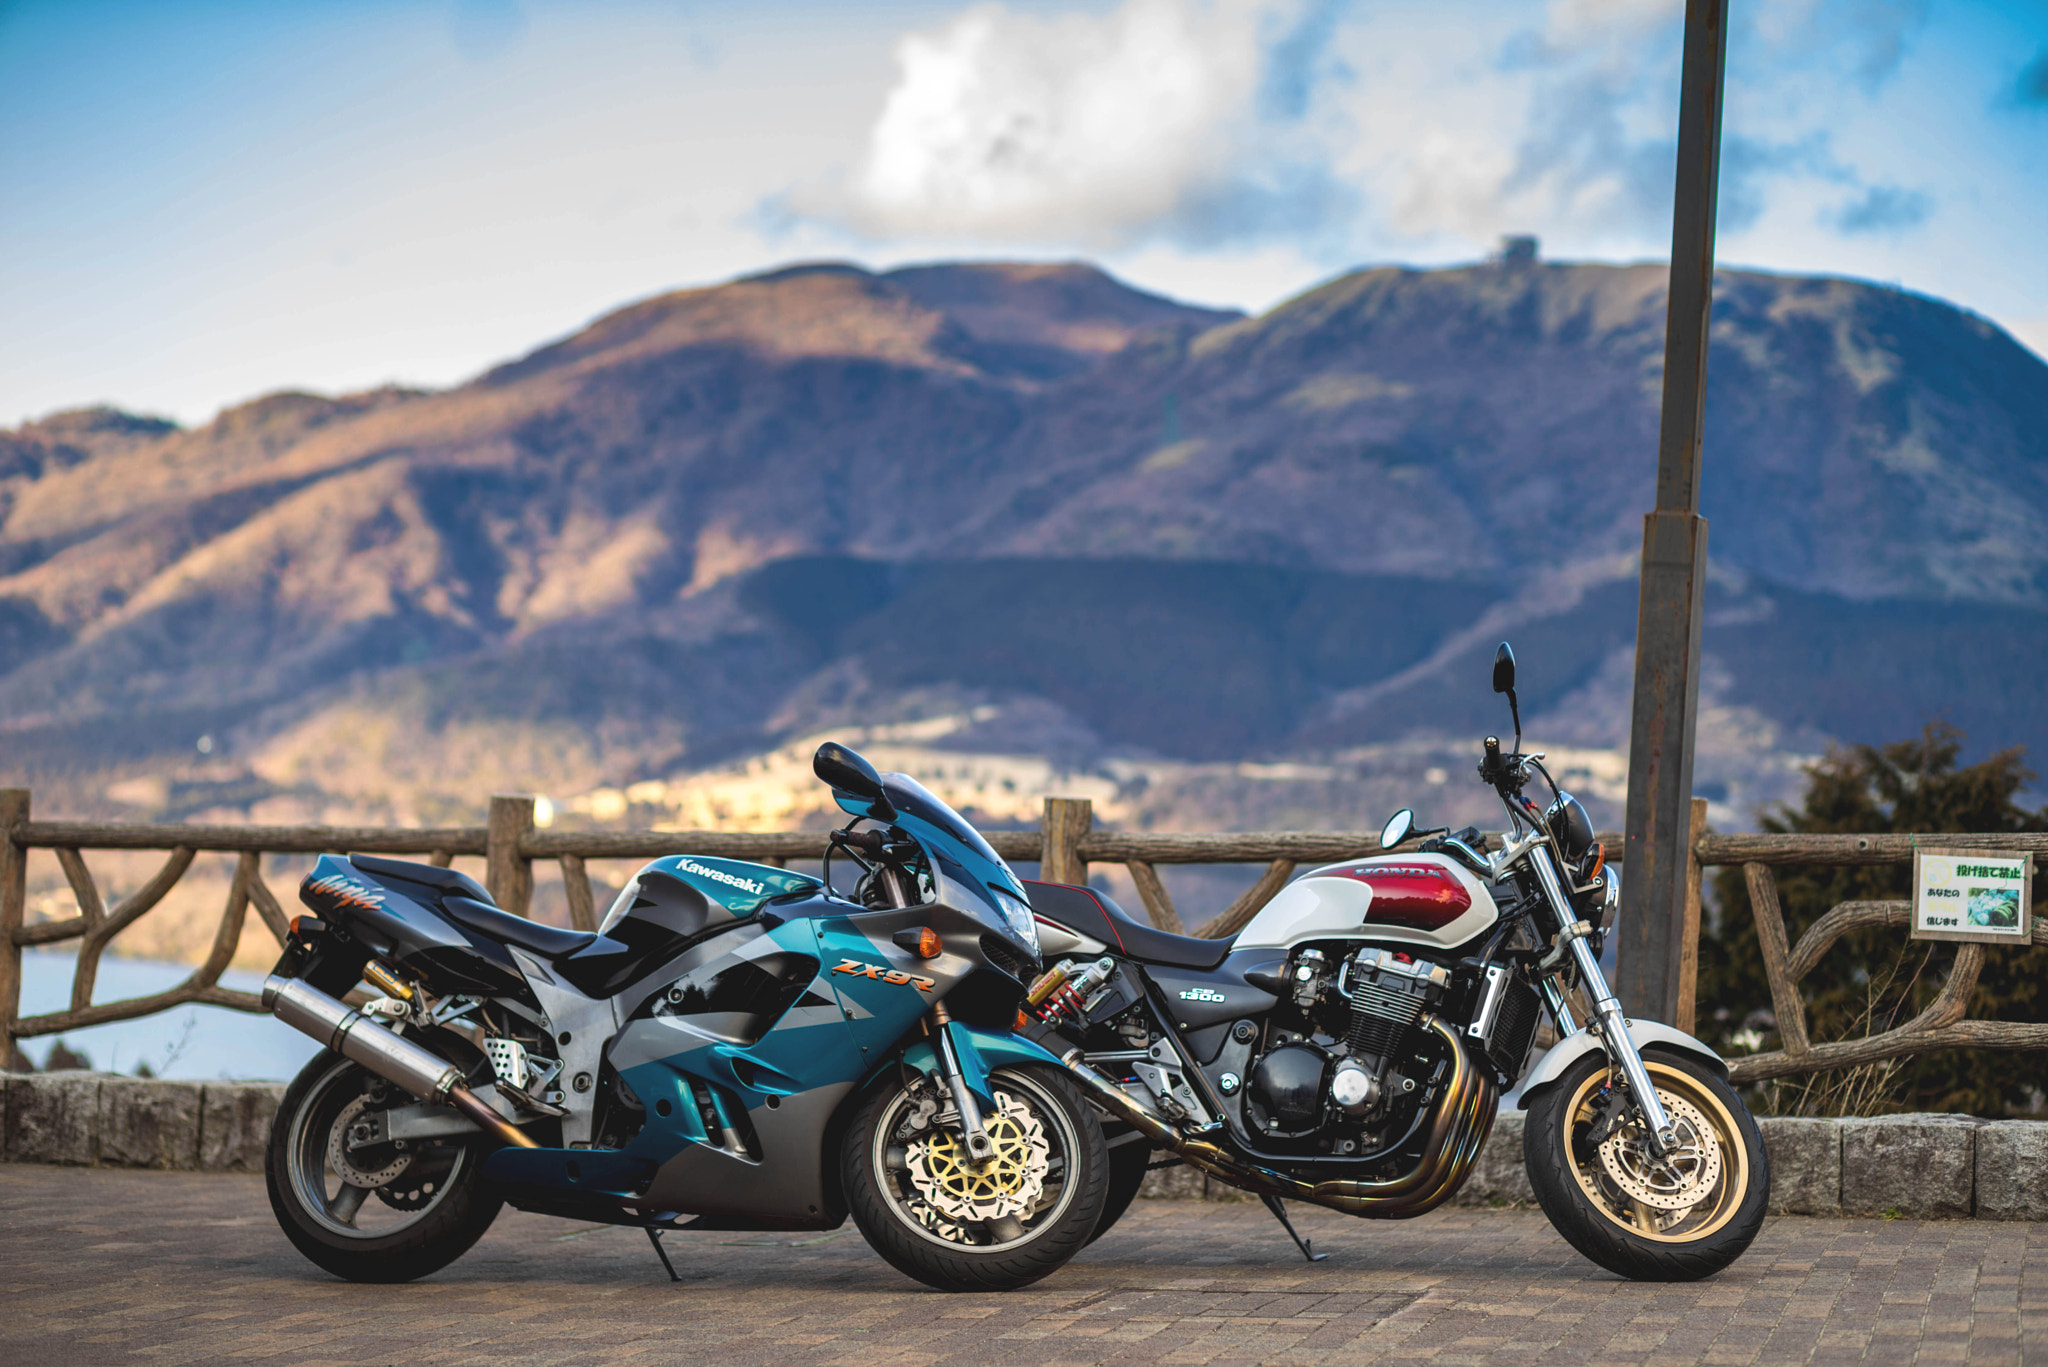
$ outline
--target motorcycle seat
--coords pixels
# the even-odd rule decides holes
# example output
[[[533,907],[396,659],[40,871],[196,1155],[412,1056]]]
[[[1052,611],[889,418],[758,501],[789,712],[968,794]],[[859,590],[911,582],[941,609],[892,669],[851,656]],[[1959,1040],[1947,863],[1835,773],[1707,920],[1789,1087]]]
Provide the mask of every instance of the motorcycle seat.
[[[471,930],[502,943],[520,947],[551,961],[563,958],[591,944],[597,938],[593,933],[564,930],[509,914],[476,899],[463,896],[451,896],[443,899],[439,905],[447,917],[466,930]]]
[[[1219,966],[1232,950],[1232,939],[1209,939],[1171,934],[1129,916],[1110,896],[1090,887],[1025,880],[1025,887],[1035,915],[1106,944],[1113,950],[1139,961],[1173,967],[1207,970]]]

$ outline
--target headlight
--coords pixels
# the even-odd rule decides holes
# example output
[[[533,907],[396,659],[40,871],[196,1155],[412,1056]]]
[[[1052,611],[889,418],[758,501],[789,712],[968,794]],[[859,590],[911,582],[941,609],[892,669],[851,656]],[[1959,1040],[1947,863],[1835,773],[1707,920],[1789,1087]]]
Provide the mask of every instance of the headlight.
[[[1558,844],[1560,853],[1568,864],[1576,864],[1592,848],[1594,832],[1589,818],[1582,805],[1570,794],[1564,793],[1545,812],[1548,829]]]
[[[1009,925],[1019,938],[1029,945],[1034,956],[1041,954],[1034,917],[1028,905],[1014,896],[1001,890],[990,888],[991,893]]]

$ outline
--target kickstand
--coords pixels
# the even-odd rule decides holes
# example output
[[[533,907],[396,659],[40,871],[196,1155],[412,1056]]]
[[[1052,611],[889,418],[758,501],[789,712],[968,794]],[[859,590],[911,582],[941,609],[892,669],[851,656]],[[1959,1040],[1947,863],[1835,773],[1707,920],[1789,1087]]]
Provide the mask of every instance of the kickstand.
[[[1283,1227],[1309,1262],[1313,1263],[1328,1259],[1329,1253],[1317,1254],[1312,1251],[1311,1242],[1303,1237],[1296,1231],[1289,1218],[1280,1199],[1271,1195],[1262,1195],[1261,1200]]]
[[[645,1231],[654,1249],[673,1283],[682,1280],[675,1271],[662,1243],[662,1232],[652,1227],[645,1227]]]

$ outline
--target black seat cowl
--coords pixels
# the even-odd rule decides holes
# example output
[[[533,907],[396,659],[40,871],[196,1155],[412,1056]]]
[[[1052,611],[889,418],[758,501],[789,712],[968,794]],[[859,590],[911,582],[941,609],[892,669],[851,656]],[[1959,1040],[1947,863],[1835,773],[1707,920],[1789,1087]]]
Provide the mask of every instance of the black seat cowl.
[[[1221,964],[1231,951],[1232,939],[1208,939],[1170,934],[1131,917],[1108,895],[1089,887],[1026,880],[1025,887],[1035,915],[1102,942],[1134,960],[1168,966],[1207,970]]]
[[[380,881],[395,880],[409,882],[431,889],[442,896],[460,896],[470,898],[488,907],[495,907],[495,903],[488,892],[472,878],[452,868],[416,862],[397,860],[362,854],[349,855],[349,863]]]

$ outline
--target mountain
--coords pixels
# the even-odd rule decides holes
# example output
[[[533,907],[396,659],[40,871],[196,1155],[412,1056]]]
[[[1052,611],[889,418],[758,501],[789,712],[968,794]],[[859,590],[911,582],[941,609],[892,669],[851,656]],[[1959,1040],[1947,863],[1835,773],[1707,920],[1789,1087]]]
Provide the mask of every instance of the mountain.
[[[1496,716],[1483,661],[1503,636],[1521,651],[1530,735],[1572,761],[1605,816],[1619,795],[1641,517],[1651,502],[1664,325],[1663,267],[1501,262],[1449,270],[1364,269],[1250,319],[1143,294],[1086,265],[950,264],[884,272],[816,264],[644,300],[450,391],[267,396],[190,431],[108,410],[63,414],[0,435],[0,780],[34,785],[40,811],[472,819],[492,789],[541,788],[579,818],[680,819],[794,740],[834,727],[947,756],[997,786],[1029,781],[969,756],[1035,757],[1049,782],[1099,784],[1116,819],[1162,825],[1354,825],[1417,784],[1446,811],[1475,799],[1445,778]],[[1988,322],[1936,300],[1854,281],[1724,272],[1717,279],[1704,483],[1712,559],[1700,773],[1724,823],[1797,784],[1797,763],[1832,740],[1888,740],[1943,716],[1969,727],[1975,746],[2048,745],[2048,711],[2034,686],[2048,627],[2048,367]]]

